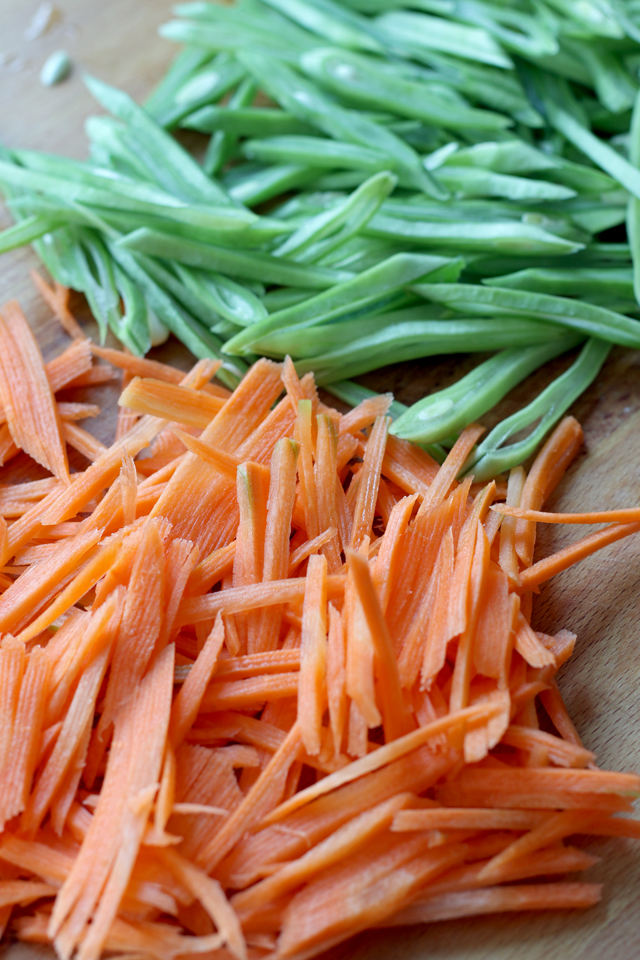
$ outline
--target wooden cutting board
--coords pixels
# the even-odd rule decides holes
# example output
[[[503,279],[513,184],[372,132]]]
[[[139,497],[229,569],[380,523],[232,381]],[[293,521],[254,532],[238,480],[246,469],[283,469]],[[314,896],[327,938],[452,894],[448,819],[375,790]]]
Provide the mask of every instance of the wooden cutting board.
[[[81,158],[87,155],[82,123],[95,108],[80,79],[85,69],[142,100],[161,76],[176,49],[157,35],[157,26],[169,18],[171,5],[166,1],[133,3],[128,0],[58,0],[58,18],[41,38],[28,41],[24,36],[39,0],[0,0],[0,141],[7,146],[47,150]],[[587,747],[595,751],[602,766],[614,769],[640,769],[640,536],[614,545],[543,587],[534,605],[534,625],[550,634],[565,626],[579,635],[575,656],[562,671],[560,682],[567,704]],[[611,960],[636,960],[640,952],[640,845],[612,838],[587,845],[603,859],[588,872],[588,880],[605,882],[604,902],[592,911],[456,921],[408,930],[365,934],[332,952],[332,957],[356,960],[419,960],[598,960],[607,953]],[[637,504],[640,494],[640,353],[615,350],[597,382],[571,410],[585,428],[585,448],[554,497],[552,508],[570,510],[613,508]],[[34,292],[28,273],[38,262],[29,249],[0,258],[0,303],[17,296],[27,313],[48,358],[58,352],[67,341]],[[400,365],[364,378],[375,390],[391,390],[405,404],[443,386],[472,367],[478,358],[446,358]],[[48,90],[39,84],[39,69],[50,52],[65,48],[75,64],[70,79]],[[106,442],[111,442],[118,386],[114,386],[101,388],[99,401],[112,415],[86,427]],[[537,551],[541,557],[586,532],[579,527],[541,529]],[[495,416],[508,414],[548,381],[548,370],[529,380],[502,403]],[[52,957],[49,949],[15,944],[6,949],[4,960],[32,960]],[[186,367],[189,355],[173,340],[154,355]],[[13,468],[25,477],[29,469],[26,457]]]

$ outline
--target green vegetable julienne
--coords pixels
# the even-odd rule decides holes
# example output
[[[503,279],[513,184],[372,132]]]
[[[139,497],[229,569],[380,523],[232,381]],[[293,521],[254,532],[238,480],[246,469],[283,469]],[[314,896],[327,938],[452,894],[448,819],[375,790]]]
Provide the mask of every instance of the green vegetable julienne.
[[[225,356],[222,379],[234,385],[257,350],[275,358],[290,353],[300,371],[315,369],[320,383],[338,383],[345,402],[359,402],[367,391],[343,380],[389,363],[447,352],[494,352],[458,383],[400,411],[393,429],[399,436],[450,443],[469,420],[481,416],[536,366],[589,338],[570,370],[482,441],[470,467],[478,478],[508,467],[529,454],[566,407],[596,375],[612,343],[640,348],[640,28],[630,0],[512,0],[243,0],[227,5],[198,1],[181,5],[161,33],[186,45],[142,108],[124,93],[89,77],[87,86],[109,115],[88,118],[89,162],[0,146],[0,186],[16,222],[0,235],[0,252],[31,243],[56,280],[84,292],[103,334],[108,328],[133,352],[142,354],[171,330],[198,356]],[[211,136],[202,164],[167,131],[180,126]],[[532,429],[524,441],[507,443],[514,430]]]

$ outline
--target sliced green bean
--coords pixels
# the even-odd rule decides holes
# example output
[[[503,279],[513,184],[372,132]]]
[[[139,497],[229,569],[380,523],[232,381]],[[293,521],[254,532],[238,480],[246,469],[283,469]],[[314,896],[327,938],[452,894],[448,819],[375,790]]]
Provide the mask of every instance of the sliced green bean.
[[[145,151],[144,163],[152,169],[165,189],[173,190],[180,198],[216,204],[227,204],[231,201],[222,188],[206,175],[191,156],[139,106],[126,94],[92,77],[86,77],[85,82],[91,93],[105,109],[131,127],[138,148]]]
[[[261,253],[231,250],[172,236],[149,229],[143,228],[123,238],[118,245],[123,249],[174,260],[180,263],[206,270],[212,270],[235,277],[261,281],[270,284],[292,285],[312,289],[324,289],[351,277],[350,273],[297,263]]]
[[[200,294],[203,299],[209,299],[213,307],[221,317],[239,326],[248,326],[258,322],[268,315],[267,309],[259,298],[245,287],[218,273],[212,272],[207,273],[195,270],[176,264],[175,268],[178,276],[188,288]]]
[[[333,138],[377,149],[387,155],[391,168],[410,186],[442,200],[446,194],[421,165],[418,155],[404,142],[387,129],[365,118],[361,114],[342,108],[319,91],[317,87],[274,58],[254,52],[250,54],[241,52],[238,56],[249,72],[253,74],[263,87],[281,106],[300,119],[320,129]]]
[[[569,254],[581,249],[583,245],[566,240],[534,225],[513,221],[490,223],[465,222],[441,223],[425,221],[404,220],[376,213],[365,229],[365,235],[408,242],[418,246],[424,246],[457,252],[502,250],[513,255]]]
[[[195,72],[175,93],[172,104],[166,107],[157,118],[157,122],[163,127],[172,128],[179,124],[185,117],[206,105],[215,103],[245,78],[245,70],[226,52],[217,55],[213,60]]]
[[[497,425],[477,447],[464,468],[467,472],[472,473],[476,480],[482,482],[503,472],[520,463],[533,453],[546,434],[561,417],[578,396],[591,384],[599,372],[611,349],[611,344],[592,339],[586,343],[574,364],[543,391],[526,407]],[[539,420],[537,426],[525,439],[507,446],[503,446],[509,438]]]
[[[58,216],[36,214],[27,217],[0,232],[0,254],[9,251],[33,242],[53,230],[64,225],[65,220]]]
[[[303,324],[309,326],[354,314],[422,278],[438,279],[443,274],[457,275],[460,271],[462,263],[450,259],[417,254],[400,254],[360,274],[344,281],[298,305],[271,315],[266,319],[241,332],[226,344],[225,349],[232,353],[240,353],[272,332],[281,328]]]
[[[477,286],[469,284],[428,284],[412,285],[413,290],[428,300],[442,303],[459,312],[489,315],[526,317],[556,324],[578,331],[587,336],[596,336],[605,341],[636,349],[640,348],[640,322],[606,309],[588,303],[552,295],[498,287]]]
[[[383,171],[368,179],[349,197],[337,204],[335,208],[330,209],[311,218],[294,233],[289,236],[281,246],[274,251],[274,256],[286,256],[307,262],[314,262],[338,248],[347,240],[366,226],[384,201],[394,189],[398,179],[392,174]]]
[[[212,134],[203,162],[203,169],[210,177],[218,174],[224,165],[231,157],[237,143],[237,137],[228,131],[218,130]],[[229,109],[235,109],[245,107],[252,103],[258,88],[253,78],[245,77],[229,99]]]
[[[235,182],[231,181],[229,187],[229,195],[235,200],[248,206],[253,206],[278,196],[287,191],[313,182],[317,177],[320,171],[316,168],[294,164],[283,164],[250,171],[243,177],[241,168],[235,168]]]
[[[183,121],[182,126],[204,133],[226,132],[236,136],[257,137],[272,137],[290,135],[302,135],[315,133],[313,126],[302,121],[282,109],[259,107],[235,107],[230,104],[226,106],[208,106],[196,111]]]
[[[208,51],[198,47],[190,46],[185,48],[176,56],[168,70],[162,79],[156,86],[145,102],[144,110],[160,123],[163,111],[171,106],[176,92],[202,67],[212,61],[212,54]]]
[[[574,296],[591,299],[597,296],[610,298],[614,296],[631,300],[634,296],[633,271],[627,268],[593,268],[576,267],[569,269],[529,268],[508,274],[484,278],[483,283],[490,286],[506,287],[562,296]]]
[[[415,13],[403,11],[394,11],[382,15],[375,20],[377,29],[384,35],[390,45],[397,42],[414,50],[434,50],[506,69],[513,67],[511,60],[489,34],[484,29],[465,26],[421,13]]]
[[[282,136],[260,140],[250,139],[242,144],[242,154],[248,158],[270,163],[294,163],[313,167],[330,169],[345,168],[374,172],[385,170],[389,158],[382,152],[358,145],[317,137],[291,136]]]
[[[407,410],[393,425],[390,432],[404,439],[428,443],[440,441],[460,431],[493,408],[512,388],[549,360],[577,346],[582,339],[579,335],[569,334],[558,340],[536,346],[511,348],[493,356],[446,389],[435,392],[419,401]]]
[[[636,300],[640,305],[640,199],[636,196],[631,196],[628,202],[626,220],[627,232],[633,266],[633,275],[634,295]],[[640,92],[636,98],[633,110],[630,133],[630,143],[629,160],[636,170],[640,168]]]
[[[300,374],[313,371],[317,382],[321,384],[358,376],[383,365],[440,354],[494,351],[510,347],[547,343],[551,337],[558,336],[552,325],[519,319],[509,324],[503,319],[461,319],[455,320],[416,322],[394,325],[350,343],[348,347],[296,362],[296,368]]]
[[[437,174],[439,180],[454,194],[468,198],[503,197],[514,200],[564,200],[576,196],[575,190],[545,181],[497,173],[477,167],[455,166],[453,160],[450,165],[446,165],[438,169]]]
[[[491,141],[478,143],[458,150],[444,161],[446,165],[480,167],[498,174],[521,174],[532,173],[556,168],[558,161],[541,151],[518,139],[501,142]]]
[[[343,47],[373,51],[379,53],[383,52],[383,46],[376,37],[374,30],[367,19],[356,15],[330,0],[315,0],[311,3],[306,0],[264,0],[272,7],[280,11],[306,29]]]
[[[300,62],[306,74],[354,105],[389,111],[398,115],[422,120],[428,124],[452,129],[503,130],[512,123],[508,117],[485,110],[478,110],[438,95],[441,90],[441,85],[422,83],[401,78],[380,70],[378,62],[346,51],[329,48],[317,48],[302,55]]]

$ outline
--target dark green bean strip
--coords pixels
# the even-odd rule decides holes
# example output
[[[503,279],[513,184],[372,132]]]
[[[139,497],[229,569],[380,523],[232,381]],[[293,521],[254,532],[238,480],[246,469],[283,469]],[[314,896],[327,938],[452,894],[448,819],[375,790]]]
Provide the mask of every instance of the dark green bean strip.
[[[495,355],[477,367],[448,388],[435,392],[414,404],[394,424],[390,432],[404,439],[428,443],[440,441],[460,431],[493,408],[512,388],[549,360],[577,346],[583,339],[576,335],[570,334],[558,340],[536,346],[512,348]]]
[[[619,113],[632,107],[638,90],[638,86],[624,67],[617,55],[603,49],[601,43],[575,42],[565,40],[564,45],[583,63],[591,78],[594,89],[601,104],[613,113]]]
[[[590,299],[597,296],[610,298],[614,296],[632,300],[634,296],[633,271],[626,268],[585,268],[575,267],[571,269],[558,269],[530,268],[509,274],[484,279],[483,284],[491,286],[506,287],[562,296],[573,296]]]
[[[389,159],[384,153],[354,144],[340,142],[319,137],[283,136],[260,140],[251,139],[243,143],[241,152],[245,157],[267,163],[295,163],[312,167],[333,169],[346,168],[374,172],[385,169]]]
[[[308,291],[305,289],[301,289],[290,287],[284,287],[268,291],[262,298],[262,303],[270,314],[287,308],[303,301],[308,297]]]
[[[222,130],[218,130],[213,133],[209,142],[203,163],[203,169],[210,177],[218,174],[224,165],[231,157],[237,144],[237,137],[232,133]],[[228,105],[231,110],[251,105],[258,88],[253,78],[245,77],[231,96]]]
[[[365,235],[376,237],[401,240],[420,246],[427,246],[456,251],[483,251],[502,250],[513,255],[560,254],[571,254],[583,246],[566,240],[533,225],[512,221],[485,224],[472,222],[434,223],[427,221],[409,221],[376,214],[365,229]]]
[[[296,263],[262,253],[231,250],[172,236],[149,229],[143,228],[123,238],[119,243],[120,248],[176,261],[205,270],[212,270],[235,277],[261,281],[270,284],[292,285],[312,289],[324,289],[352,277],[351,273]]]
[[[512,61],[484,29],[469,27],[424,14],[402,11],[393,11],[376,18],[375,23],[377,28],[390,45],[397,41],[414,49],[421,50],[434,50],[506,69],[513,67]]]
[[[634,348],[640,348],[640,323],[615,312],[584,302],[551,295],[496,287],[477,286],[468,284],[427,284],[413,285],[412,289],[428,300],[445,304],[458,312],[491,315],[521,316],[557,324],[580,332],[587,336],[596,336],[605,341]]]
[[[391,167],[409,186],[440,199],[447,196],[422,166],[418,155],[405,143],[387,129],[365,118],[359,113],[342,108],[325,96],[313,85],[276,59],[254,52],[250,54],[241,52],[238,56],[249,72],[253,74],[267,92],[283,107],[299,119],[312,124],[333,138],[377,149],[383,152],[388,156]]]
[[[231,353],[241,352],[270,333],[281,328],[303,324],[310,326],[353,313],[400,289],[423,278],[431,277],[434,281],[444,273],[454,274],[456,278],[462,266],[459,262],[445,258],[416,254],[400,254],[311,298],[304,303],[279,312],[243,331],[226,344],[225,348]]]
[[[510,347],[547,343],[550,337],[557,336],[551,325],[518,319],[509,324],[502,319],[464,319],[454,321],[425,321],[395,325],[353,342],[346,348],[296,362],[296,368],[300,374],[313,370],[319,384],[361,375],[383,365],[440,354],[494,351]]]
[[[281,246],[274,251],[274,255],[291,257],[308,262],[313,262],[339,248],[347,240],[366,226],[384,201],[396,186],[397,178],[388,172],[381,172],[368,179],[349,197],[334,207],[310,219],[294,233],[289,236]]]
[[[270,137],[290,135],[303,135],[315,132],[313,126],[300,120],[283,110],[263,107],[246,107],[238,108],[229,105],[225,106],[209,106],[196,111],[183,121],[182,126],[194,129],[204,133],[227,132],[236,136],[257,137]]]
[[[578,358],[570,368],[546,388],[532,403],[497,425],[479,445],[469,459],[464,469],[473,475],[477,481],[483,482],[520,463],[533,453],[546,434],[561,417],[573,402],[595,379],[611,348],[610,344],[592,338],[584,346]],[[503,446],[509,438],[539,420],[535,428],[525,439],[508,446]]]
[[[311,77],[341,97],[359,106],[385,110],[403,116],[420,119],[426,123],[451,129],[503,130],[512,124],[508,117],[485,110],[477,110],[438,95],[439,85],[411,81],[381,71],[377,61],[342,50],[319,48],[303,54],[300,61],[303,70]]]

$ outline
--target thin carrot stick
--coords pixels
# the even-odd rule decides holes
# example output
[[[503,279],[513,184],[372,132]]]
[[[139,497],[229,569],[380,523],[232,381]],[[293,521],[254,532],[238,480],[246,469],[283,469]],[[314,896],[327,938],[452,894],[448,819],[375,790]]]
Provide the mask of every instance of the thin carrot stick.
[[[70,483],[67,457],[61,434],[62,426],[40,350],[24,314],[16,301],[11,301],[2,308],[0,316],[0,393],[8,425],[16,445],[31,455],[34,459],[66,484]]]
[[[582,429],[574,417],[565,417],[556,428],[538,453],[530,470],[521,494],[519,506],[525,509],[538,510],[556,487],[580,447],[583,437]],[[520,520],[516,525],[515,548],[520,559],[526,568],[531,565],[535,541],[535,524]]]
[[[172,706],[168,737],[173,750],[177,749],[191,727],[198,713],[207,685],[215,671],[218,658],[224,639],[224,627],[219,614],[213,628],[186,681],[182,686]]]
[[[423,512],[430,509],[445,498],[477,441],[486,429],[478,424],[471,424],[463,430],[448,454],[431,485],[427,494],[424,498],[421,508]]]
[[[173,432],[189,451],[217,469],[223,477],[234,482],[239,463],[238,458],[231,454],[216,448],[202,440],[192,436],[174,427]]]
[[[84,332],[68,308],[69,289],[56,282],[55,287],[51,288],[36,270],[31,270],[30,275],[32,280],[41,296],[50,308],[68,335],[73,338],[84,338]]]
[[[327,414],[318,414],[317,422],[316,457],[314,479],[316,493],[319,533],[331,528],[336,529],[336,535],[323,546],[322,553],[326,558],[330,575],[336,573],[342,565],[337,536],[336,486],[338,482],[337,471],[337,435],[335,421]]]
[[[345,640],[341,616],[333,604],[329,604],[329,624],[327,648],[327,695],[330,723],[335,755],[340,753],[345,726],[347,708],[345,662]]]
[[[597,551],[625,537],[640,531],[640,522],[625,524],[613,524],[597,532],[590,534],[522,572],[520,576],[521,590],[526,591],[536,589],[542,583]]]
[[[351,549],[358,550],[365,536],[370,536],[371,532],[378,489],[379,479],[384,458],[388,431],[391,421],[389,417],[377,417],[368,440],[362,469],[359,481],[358,492],[354,513],[353,525],[350,543]]]
[[[300,677],[298,688],[298,720],[302,742],[307,753],[313,757],[319,754],[321,745],[320,734],[326,699],[325,695],[327,611],[326,580],[327,572],[327,561],[324,556],[314,555],[309,560],[303,610],[301,644]]]

